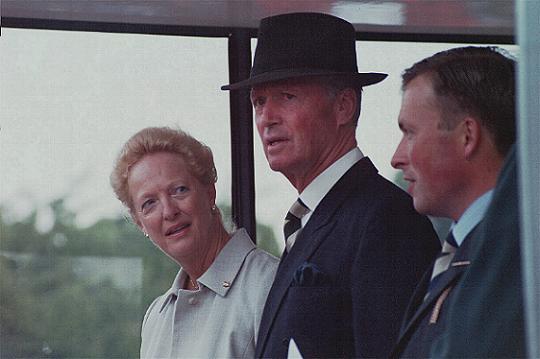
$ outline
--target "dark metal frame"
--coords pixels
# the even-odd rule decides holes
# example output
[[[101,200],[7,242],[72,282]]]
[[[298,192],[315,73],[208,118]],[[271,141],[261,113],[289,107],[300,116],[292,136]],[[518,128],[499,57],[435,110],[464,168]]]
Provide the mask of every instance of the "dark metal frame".
[[[15,18],[1,18],[3,27],[54,30],[123,33],[203,37],[217,37],[228,38],[229,72],[229,79],[231,83],[248,78],[251,66],[251,39],[256,37],[257,29],[219,27],[134,24],[38,19]],[[256,241],[255,194],[253,139],[253,125],[252,112],[248,90],[230,91],[231,150],[232,182],[232,214],[236,224],[240,227],[246,228],[251,237]],[[498,35],[402,33],[384,32],[363,32],[357,34],[356,39],[368,41],[432,42],[465,43],[482,43],[515,44],[514,36]]]

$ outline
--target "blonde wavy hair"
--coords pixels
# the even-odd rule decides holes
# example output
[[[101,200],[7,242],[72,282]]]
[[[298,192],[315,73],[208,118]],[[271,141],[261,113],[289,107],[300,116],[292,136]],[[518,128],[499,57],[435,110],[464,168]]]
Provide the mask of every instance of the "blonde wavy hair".
[[[208,185],[216,183],[217,179],[217,172],[215,167],[211,149],[180,129],[175,129],[168,127],[149,127],[141,130],[131,137],[124,145],[114,163],[113,171],[110,176],[110,183],[117,197],[130,211],[133,216],[133,204],[129,194],[128,177],[130,168],[146,155],[159,152],[166,152],[178,154],[183,158],[191,174],[203,184]]]

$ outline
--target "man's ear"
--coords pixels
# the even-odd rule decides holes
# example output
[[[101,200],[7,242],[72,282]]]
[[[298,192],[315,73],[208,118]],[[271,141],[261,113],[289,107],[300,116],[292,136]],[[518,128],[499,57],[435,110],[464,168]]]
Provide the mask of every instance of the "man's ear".
[[[466,116],[461,124],[462,128],[462,141],[465,159],[469,159],[472,157],[479,147],[482,135],[482,127],[479,121],[475,118],[471,116]]]
[[[338,125],[344,125],[349,124],[354,121],[353,117],[356,111],[357,103],[358,102],[357,95],[355,90],[351,88],[346,88],[337,95],[336,102],[337,121]]]
[[[211,185],[207,185],[207,189],[206,190],[207,192],[210,205],[211,206],[215,205],[216,197],[216,191],[215,184],[209,184]]]

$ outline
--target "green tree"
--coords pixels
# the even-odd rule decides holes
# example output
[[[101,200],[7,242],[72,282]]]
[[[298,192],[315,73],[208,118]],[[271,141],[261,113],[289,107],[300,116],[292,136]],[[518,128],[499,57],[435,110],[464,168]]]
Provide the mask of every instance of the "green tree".
[[[4,209],[0,208],[0,358],[129,358],[138,357],[140,342],[140,324],[146,308],[156,297],[168,289],[178,269],[178,265],[166,256],[146,238],[130,220],[122,218],[104,219],[87,228],[80,228],[75,225],[75,214],[66,209],[63,198],[52,202],[50,206],[54,214],[54,224],[49,232],[41,233],[36,230],[37,215],[35,211],[25,219],[11,224],[4,220]],[[258,224],[258,235],[265,248],[277,248],[271,228]],[[130,276],[136,277],[137,268],[140,274],[139,282]],[[229,213],[230,209],[223,205],[223,212]]]

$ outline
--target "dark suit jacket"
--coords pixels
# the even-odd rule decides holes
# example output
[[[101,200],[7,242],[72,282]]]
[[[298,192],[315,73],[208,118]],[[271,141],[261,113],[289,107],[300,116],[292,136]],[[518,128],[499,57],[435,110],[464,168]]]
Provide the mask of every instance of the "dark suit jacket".
[[[455,291],[455,295],[449,303],[449,318],[445,334],[433,345],[431,355],[437,358],[455,358],[459,357],[482,358],[520,358],[526,356],[520,248],[519,212],[517,188],[515,149],[512,149],[502,170],[491,203],[484,220],[470,249],[474,260]]]
[[[399,325],[409,299],[422,274],[430,264],[440,247],[430,221],[414,211],[410,197],[401,190],[379,175],[370,160],[364,157],[343,176],[323,199],[298,237],[290,253],[282,259],[264,309],[257,342],[256,357],[286,357],[290,338],[294,338],[303,357],[381,357],[386,355],[399,330]]]
[[[479,227],[478,224],[467,236],[457,251],[449,266],[448,270],[443,273],[435,286],[426,298],[426,293],[431,279],[432,267],[425,273],[411,300],[398,341],[391,353],[391,358],[429,358],[432,342],[443,334],[448,317],[448,302],[454,294],[453,290],[470,264],[470,246]]]

